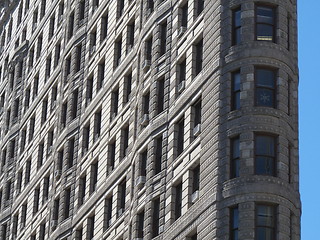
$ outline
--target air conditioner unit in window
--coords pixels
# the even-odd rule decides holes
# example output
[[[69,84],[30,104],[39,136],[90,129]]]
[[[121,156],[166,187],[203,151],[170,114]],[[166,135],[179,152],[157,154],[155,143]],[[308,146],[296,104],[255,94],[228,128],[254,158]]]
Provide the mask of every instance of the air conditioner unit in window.
[[[179,94],[185,89],[185,81],[181,81],[178,85],[177,89]]]
[[[56,179],[59,179],[61,177],[62,171],[60,170],[55,170],[55,171],[54,175]]]
[[[136,186],[138,186],[138,187],[144,184],[145,184],[146,180],[146,176],[138,176],[136,180]]]
[[[199,196],[199,190],[196,190],[191,196],[191,202],[194,203],[198,200]]]
[[[148,125],[149,121],[149,114],[143,114],[141,121],[141,125],[144,126]]]
[[[180,37],[186,32],[187,28],[188,27],[181,26],[178,30],[178,37]]]
[[[149,69],[151,65],[151,60],[145,60],[142,67],[143,70]]]
[[[195,137],[200,135],[201,131],[201,124],[197,124],[194,128],[193,130],[193,134]]]
[[[57,227],[58,223],[58,221],[56,220],[52,220],[50,224],[51,228],[53,228]]]

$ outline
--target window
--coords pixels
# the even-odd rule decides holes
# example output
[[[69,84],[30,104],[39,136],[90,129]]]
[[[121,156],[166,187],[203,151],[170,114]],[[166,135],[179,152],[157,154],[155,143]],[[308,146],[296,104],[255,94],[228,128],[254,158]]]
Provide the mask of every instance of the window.
[[[79,183],[79,191],[78,206],[80,206],[84,203],[86,190],[86,175],[85,175],[81,177],[80,176]]]
[[[119,66],[121,62],[121,58],[122,46],[122,38],[118,39],[115,43],[115,67]]]
[[[157,82],[157,114],[160,114],[164,109],[164,79],[159,79]]]
[[[119,217],[124,213],[125,209],[126,193],[126,179],[124,180],[119,184],[118,191],[119,196],[118,201],[118,208],[117,217]]]
[[[18,221],[19,217],[18,215],[14,215],[13,217],[12,224],[12,237],[15,239],[17,235],[18,229]]]
[[[76,240],[82,240],[83,238],[82,239],[83,233],[83,227],[82,226],[76,230],[75,237]]]
[[[180,17],[181,20],[180,21],[181,26],[180,31],[181,34],[186,31],[186,30],[188,23],[188,2],[186,2],[180,9],[181,14]]]
[[[146,39],[145,46],[145,57],[146,61],[150,61],[148,63],[150,68],[152,56],[152,39],[153,41],[152,37],[150,38],[147,41]],[[147,63],[148,62],[145,62],[145,66]]]
[[[276,11],[273,7],[265,6],[256,6],[256,40],[261,41],[266,41],[275,42],[275,30],[276,26],[275,19],[275,15]]]
[[[99,0],[93,0],[92,3],[92,12],[95,12],[99,6]]]
[[[256,68],[255,71],[255,105],[258,106],[272,107],[275,108],[276,106],[276,74],[274,70],[267,69],[261,68]]]
[[[22,171],[19,171],[17,175],[17,183],[16,190],[17,188],[17,193],[18,195],[21,191],[22,185],[22,173],[23,175]]]
[[[89,239],[89,240],[93,239],[94,235],[94,227],[95,217],[94,215],[88,218],[87,227],[87,239]]]
[[[53,15],[50,19],[49,28],[49,34],[48,37],[49,35],[49,40],[53,37],[54,33],[55,18]]]
[[[152,238],[153,238],[159,235],[160,217],[160,198],[158,198],[152,201],[152,232],[151,234]]]
[[[111,143],[108,146],[109,153],[108,158],[107,175],[114,169],[115,160],[116,152],[116,143],[115,141]]]
[[[79,24],[83,23],[81,21],[84,19],[85,15],[85,2],[86,1],[82,0],[79,2]]]
[[[34,192],[34,199],[33,212],[34,216],[38,211],[39,209],[39,201],[40,193],[40,189],[39,187],[35,189]]]
[[[65,74],[66,78],[68,78],[68,77],[71,73],[71,56],[68,56],[65,61]],[[67,80],[69,79],[65,79]]]
[[[149,112],[150,108],[149,110],[150,100],[150,94],[149,92],[144,95],[143,95],[142,99],[143,113],[141,124],[143,125],[147,125],[149,121]]]
[[[237,71],[232,73],[232,85],[231,89],[232,93],[231,100],[231,110],[235,110],[240,109],[240,83],[241,85],[240,71]]]
[[[97,93],[103,86],[104,81],[105,69],[105,62],[103,59],[103,61],[99,63],[98,67],[98,71],[97,86]]]
[[[201,131],[201,125],[202,107],[202,102],[200,98],[193,106],[193,137],[195,138],[200,135]]]
[[[182,60],[178,65],[178,69],[177,69],[178,71],[177,73],[178,77],[177,75],[178,80],[177,85],[177,91],[179,94],[185,89],[186,73],[186,59]]]
[[[93,76],[91,76],[87,79],[86,90],[86,105],[87,107],[92,100],[93,94]]]
[[[51,74],[51,61],[52,63],[51,52],[50,55],[46,60],[46,67],[45,76],[45,80],[46,82],[49,78]]]
[[[113,200],[111,195],[110,197],[106,198],[105,201],[105,209],[104,226],[104,231],[108,229],[112,223],[112,202]]]
[[[24,100],[25,111],[29,108],[30,102],[30,98],[31,90],[29,86],[25,91],[25,102]]]
[[[34,79],[33,86],[33,101],[35,98],[38,94],[39,79],[39,74],[37,74]]]
[[[100,42],[101,42],[105,39],[106,39],[108,32],[108,13],[106,13],[101,19],[101,35]]]
[[[232,21],[233,21],[232,24],[233,31],[232,32],[232,45],[235,45],[240,44],[241,40],[241,8],[236,8],[238,9],[233,10],[232,17],[233,18]]]
[[[67,38],[68,40],[71,39],[72,35],[73,37],[74,27],[74,12],[72,12],[69,17],[68,22],[68,33]]]
[[[97,31],[95,28],[90,34],[90,47],[89,52],[90,50],[90,56],[92,56],[96,50],[97,32]]]
[[[196,0],[196,16],[199,16],[202,12],[204,8],[204,0]]]
[[[40,18],[41,19],[44,17],[46,8],[46,0],[42,0],[41,3]]]
[[[98,179],[98,161],[94,162],[96,163],[91,164],[90,177],[90,183],[89,194],[91,194],[96,190]]]
[[[47,224],[43,223],[41,224],[40,224],[39,239],[40,240],[45,240],[45,232],[46,226],[45,225]]]
[[[55,47],[55,51],[54,64],[54,68],[56,68],[59,63],[60,59],[61,45],[61,43],[57,43]]]
[[[117,4],[118,10],[118,15],[117,15],[119,19],[122,15],[124,10],[124,0],[118,0],[118,6]]]
[[[256,231],[255,238],[257,240],[272,240],[276,239],[276,216],[275,211],[276,213],[276,206],[258,204],[256,206],[256,212],[255,217],[256,217],[255,221],[256,227],[255,226]]]
[[[59,217],[60,200],[60,199],[61,198],[58,198],[54,200],[53,209],[52,221],[53,220],[57,221]]]
[[[75,119],[77,117],[78,109],[78,89],[75,89],[72,94],[71,101],[71,120]]]
[[[76,139],[72,138],[68,141],[68,163],[67,165],[68,169],[72,167],[73,165],[74,155],[75,149],[74,151],[75,144],[75,140]]]
[[[35,116],[34,116],[30,118],[29,134],[29,142],[31,142],[33,138],[34,134],[35,126]]]
[[[174,187],[175,200],[174,203],[175,203],[174,206],[174,212],[175,210],[174,219],[176,220],[181,216],[182,204],[182,183],[179,183],[178,185]]]
[[[24,228],[26,224],[27,208],[27,203],[24,203],[21,207],[21,228]]]
[[[162,168],[162,146],[163,138],[164,137],[160,136],[159,137],[155,139],[155,146],[156,144],[155,149],[155,174],[157,174],[161,172]]]
[[[111,96],[111,120],[112,120],[117,116],[118,112],[119,96],[119,88],[116,88],[116,89],[112,91]]]
[[[138,213],[137,216],[137,238],[143,238],[144,236],[144,216],[145,214],[143,210],[142,212]]]
[[[43,40],[42,33],[41,33],[38,38],[37,47],[36,58],[38,59],[40,56],[42,49],[42,44]]]
[[[160,56],[165,54],[166,52],[167,36],[167,22],[165,22],[160,25]]]
[[[70,200],[71,194],[71,190],[72,189],[69,188],[65,189],[64,194],[64,205],[63,218],[65,219],[69,218],[70,214],[70,208],[71,198]]]
[[[101,126],[102,114],[102,110],[97,111],[94,115],[94,141],[95,141],[100,137],[101,131]]]
[[[176,140],[177,146],[176,144],[177,150],[177,156],[178,156],[183,152],[184,146],[184,117],[182,117],[178,122],[176,125]]]
[[[83,137],[82,142],[83,140],[82,147],[83,147],[82,151],[82,155],[84,155],[88,152],[90,139],[90,126],[89,124],[87,125],[83,128]]]
[[[127,53],[131,50],[134,44],[134,33],[135,25],[134,21],[128,25],[127,28]]]
[[[200,179],[200,165],[197,165],[192,171],[192,194],[194,194],[199,191]]]
[[[231,153],[230,151],[231,157],[230,170],[231,178],[234,178],[239,177],[240,158],[240,145],[239,136],[236,137],[231,139]]]
[[[3,223],[1,226],[1,230],[2,234],[1,235],[2,239],[7,239],[7,235],[8,229],[7,223]]]
[[[236,240],[240,239],[238,237],[239,219],[239,215],[238,206],[236,206],[231,208],[230,209],[230,240]]]
[[[132,86],[132,72],[131,72],[125,77],[124,82],[124,103],[125,103],[129,102],[130,98],[131,91],[132,89],[131,84]]]
[[[51,90],[51,110],[53,110],[56,106],[57,98],[58,90],[57,85],[54,85]]]
[[[49,195],[49,178],[48,176],[44,178],[43,183],[43,196],[42,201],[43,205],[48,199]]]
[[[41,120],[41,124],[43,124],[47,119],[47,115],[48,101],[46,98],[44,101],[43,99],[42,106],[42,111]]]
[[[201,72],[203,65],[203,39],[201,39],[195,46],[195,76],[196,76]]]
[[[122,138],[122,158],[126,157],[128,154],[129,137],[129,126],[127,126],[123,128],[121,132]]]
[[[63,166],[64,154],[64,150],[62,147],[62,149],[58,151],[57,162],[56,171],[58,172],[54,174],[57,175],[59,175],[55,177],[57,177],[61,175],[62,170]]]
[[[154,10],[154,0],[147,0],[147,18]]]
[[[80,71],[81,67],[81,62],[82,50],[82,46],[81,44],[76,47],[75,64],[75,72],[76,72]]]
[[[25,182],[24,180],[25,186],[30,182],[31,166],[31,159],[30,159],[26,161],[25,176]]]
[[[147,150],[143,151],[140,155],[140,169],[139,174],[140,176],[144,176],[145,178],[147,171],[147,158],[148,160],[147,154]]]
[[[255,137],[255,174],[260,175],[268,175],[275,176],[276,174],[276,137],[273,136],[256,134]]]

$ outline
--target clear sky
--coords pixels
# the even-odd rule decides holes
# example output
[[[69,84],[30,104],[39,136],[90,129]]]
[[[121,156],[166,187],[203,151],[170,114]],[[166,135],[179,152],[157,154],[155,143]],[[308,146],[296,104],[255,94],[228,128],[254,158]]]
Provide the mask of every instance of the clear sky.
[[[298,0],[298,18],[299,40],[299,67],[300,71],[299,90],[299,105],[300,109],[299,113],[300,125],[300,189],[302,201],[302,240],[315,240],[320,239],[319,231],[320,227],[320,155],[317,154],[317,150],[320,146],[319,136],[320,130],[320,74],[316,74],[320,72],[320,62],[319,58],[320,54],[320,0]]]

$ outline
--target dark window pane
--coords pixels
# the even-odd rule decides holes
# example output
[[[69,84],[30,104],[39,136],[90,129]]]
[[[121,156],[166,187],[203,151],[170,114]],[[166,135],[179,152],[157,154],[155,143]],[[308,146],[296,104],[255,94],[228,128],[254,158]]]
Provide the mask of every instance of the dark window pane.
[[[273,41],[274,37],[273,35],[274,31],[274,30],[272,25],[258,24],[257,25],[257,40],[266,41]]]
[[[261,7],[257,7],[257,22],[260,23],[264,23],[273,24],[274,22],[274,9],[273,9],[269,7],[263,7],[259,6]]]
[[[255,170],[256,174],[261,175],[274,175],[275,170],[274,167],[274,158],[269,157],[257,156],[256,155]]]
[[[274,94],[273,90],[265,89],[258,88],[256,94],[256,105],[261,106],[274,107]]]
[[[256,72],[257,85],[260,87],[265,87],[274,88],[275,86],[275,81],[274,83],[275,76],[274,71],[270,70],[262,69],[257,69]]]
[[[274,156],[275,156],[275,145],[274,138],[270,136],[257,136],[256,139],[256,150],[255,150],[257,155]]]

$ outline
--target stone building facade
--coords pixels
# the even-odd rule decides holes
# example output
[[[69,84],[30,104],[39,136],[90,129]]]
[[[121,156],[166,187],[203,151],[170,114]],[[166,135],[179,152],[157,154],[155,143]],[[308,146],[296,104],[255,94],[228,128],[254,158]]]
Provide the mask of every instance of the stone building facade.
[[[57,239],[66,240],[73,239],[146,240],[150,239],[203,240],[299,240],[301,211],[299,191],[298,130],[297,9],[296,0],[61,0],[3,0],[0,4],[0,232],[0,239]]]

